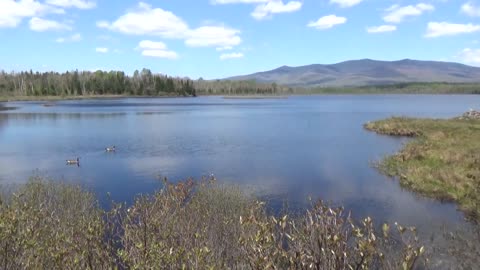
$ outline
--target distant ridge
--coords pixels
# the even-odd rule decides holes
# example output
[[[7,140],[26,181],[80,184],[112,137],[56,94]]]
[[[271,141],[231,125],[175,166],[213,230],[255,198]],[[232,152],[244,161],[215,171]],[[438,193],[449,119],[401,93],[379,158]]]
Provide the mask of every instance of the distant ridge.
[[[457,63],[433,61],[424,61],[407,59],[396,61],[382,61],[367,59],[361,59],[342,62],[334,64],[317,64],[295,67],[284,66],[268,71],[260,72],[248,75],[238,76],[227,78],[229,80],[254,80],[258,82],[273,83],[290,86],[304,87],[333,86],[357,86],[380,85],[413,82],[436,82],[467,83],[480,82],[480,68]]]

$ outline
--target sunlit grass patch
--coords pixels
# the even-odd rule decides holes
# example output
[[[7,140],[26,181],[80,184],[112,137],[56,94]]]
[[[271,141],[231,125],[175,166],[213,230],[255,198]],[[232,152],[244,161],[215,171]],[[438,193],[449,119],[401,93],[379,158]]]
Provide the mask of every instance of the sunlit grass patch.
[[[397,117],[365,124],[365,128],[381,134],[400,136],[415,136],[413,140],[405,145],[403,149],[391,156],[387,157],[379,163],[379,169],[388,175],[398,177],[402,186],[423,194],[437,199],[455,201],[473,220],[478,220],[480,216],[480,119],[420,119]]]

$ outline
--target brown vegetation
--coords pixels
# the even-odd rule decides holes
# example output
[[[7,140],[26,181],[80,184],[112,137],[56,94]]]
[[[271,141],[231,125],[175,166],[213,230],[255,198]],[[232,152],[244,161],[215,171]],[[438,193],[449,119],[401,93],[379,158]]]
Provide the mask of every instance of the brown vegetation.
[[[424,264],[424,248],[418,244],[414,228],[407,228],[397,225],[392,229],[387,225],[377,232],[370,217],[355,223],[342,209],[331,209],[320,201],[299,218],[292,218],[286,215],[279,217],[268,215],[263,204],[234,187],[221,185],[210,179],[199,182],[187,181],[176,184],[165,183],[164,188],[151,195],[139,196],[133,205],[115,204],[110,211],[100,210],[93,194],[75,186],[36,179],[17,189],[11,196],[4,196],[0,204],[0,269],[105,269],[109,268],[132,269],[374,269],[414,269]]]

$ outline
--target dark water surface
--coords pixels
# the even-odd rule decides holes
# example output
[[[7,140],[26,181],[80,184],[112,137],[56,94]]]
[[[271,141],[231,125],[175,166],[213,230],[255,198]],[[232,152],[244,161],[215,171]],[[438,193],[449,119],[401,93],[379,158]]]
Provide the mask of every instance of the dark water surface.
[[[165,176],[174,181],[191,177],[198,178],[214,173],[218,180],[242,185],[269,199],[272,205],[277,206],[286,201],[295,206],[305,205],[307,196],[323,199],[352,210],[356,216],[372,216],[378,220],[394,222],[421,227],[434,223],[455,226],[463,223],[463,216],[454,206],[423,198],[400,188],[398,183],[378,173],[370,163],[398,150],[406,139],[377,135],[361,128],[365,122],[397,115],[424,117],[451,117],[480,106],[480,96],[380,95],[364,95],[354,96],[343,95],[339,96],[304,96],[285,99],[233,100],[219,97],[66,101],[58,102],[52,107],[45,107],[39,102],[16,102],[7,104],[18,109],[0,112],[0,184],[25,182],[31,175],[38,174],[80,183],[90,188],[103,197],[109,191],[115,200],[131,202],[136,194],[150,192],[159,187],[157,176]],[[65,166],[65,159],[71,159],[80,156],[81,167]],[[116,144],[117,153],[105,153],[104,148]]]

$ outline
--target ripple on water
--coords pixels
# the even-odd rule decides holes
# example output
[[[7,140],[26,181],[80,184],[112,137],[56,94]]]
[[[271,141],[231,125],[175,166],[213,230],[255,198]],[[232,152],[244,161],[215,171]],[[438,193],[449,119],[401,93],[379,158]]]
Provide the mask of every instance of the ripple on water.
[[[48,172],[54,177],[65,177],[87,182],[94,190],[111,192],[116,201],[131,200],[136,192],[148,190],[159,173],[176,180],[186,177],[200,177],[211,171],[220,179],[243,185],[253,186],[271,196],[272,205],[280,205],[283,199],[290,199],[292,204],[304,205],[307,196],[329,200],[336,205],[344,205],[359,216],[370,215],[377,220],[387,220],[423,226],[433,223],[465,224],[454,206],[418,197],[401,189],[398,183],[378,174],[368,163],[399,149],[403,140],[373,134],[363,130],[362,125],[367,121],[388,117],[393,115],[430,116],[445,117],[461,113],[470,107],[475,108],[480,104],[479,96],[337,96],[294,97],[280,100],[225,100],[220,97],[209,97],[178,99],[126,99],[83,101],[58,101],[51,107],[44,107],[41,103],[25,102],[11,103],[17,110],[0,112],[0,176],[12,179],[27,178],[35,168]],[[82,157],[82,166],[78,168],[64,167],[64,159]],[[116,144],[116,153],[106,154],[103,148]]]

